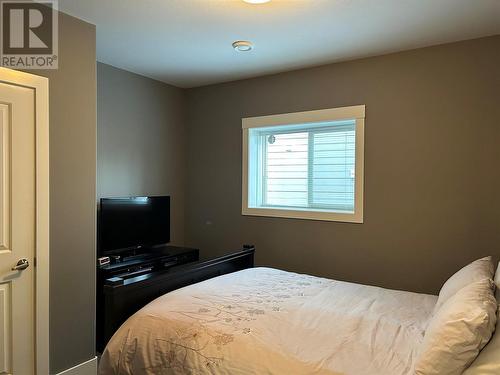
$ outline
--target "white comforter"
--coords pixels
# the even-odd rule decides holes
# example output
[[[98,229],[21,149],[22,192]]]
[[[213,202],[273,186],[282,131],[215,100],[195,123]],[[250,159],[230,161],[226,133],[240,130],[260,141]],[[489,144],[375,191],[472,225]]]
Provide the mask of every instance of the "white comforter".
[[[101,359],[99,374],[232,374],[308,374],[397,375],[410,374],[428,319],[437,300],[436,296],[397,291],[298,274],[267,268],[253,268],[215,278],[171,292],[153,301],[126,321],[110,341]]]

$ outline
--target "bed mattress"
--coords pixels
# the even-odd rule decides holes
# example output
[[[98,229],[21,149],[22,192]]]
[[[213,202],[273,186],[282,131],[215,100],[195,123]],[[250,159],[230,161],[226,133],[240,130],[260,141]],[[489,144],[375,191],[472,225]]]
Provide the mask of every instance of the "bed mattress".
[[[269,268],[252,268],[212,279],[171,292],[153,301],[127,320],[109,342],[101,358],[99,369],[100,375],[117,374],[305,374],[400,375],[411,374],[416,356],[437,297],[429,295],[398,291],[287,272]]]

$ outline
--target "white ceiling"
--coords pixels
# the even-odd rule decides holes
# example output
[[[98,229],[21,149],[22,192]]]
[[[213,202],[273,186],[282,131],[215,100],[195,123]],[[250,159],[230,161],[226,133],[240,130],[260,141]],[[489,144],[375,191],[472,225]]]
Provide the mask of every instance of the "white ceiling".
[[[500,0],[273,0],[268,4],[252,5],[239,0],[59,0],[59,6],[62,11],[97,25],[97,56],[99,61],[181,87],[191,87],[239,79],[339,61],[496,34],[500,34]],[[254,51],[237,54],[230,45],[237,40],[251,40],[255,45]]]

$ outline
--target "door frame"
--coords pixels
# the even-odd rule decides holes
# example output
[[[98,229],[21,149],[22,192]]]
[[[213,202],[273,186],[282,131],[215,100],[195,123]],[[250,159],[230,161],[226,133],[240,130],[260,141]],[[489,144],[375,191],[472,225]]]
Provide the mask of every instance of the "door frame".
[[[35,98],[35,169],[35,179],[36,183],[35,192],[36,196],[35,201],[35,257],[34,261],[35,271],[35,365],[36,373],[40,375],[49,374],[49,80],[44,77],[0,67],[0,82],[33,89]]]

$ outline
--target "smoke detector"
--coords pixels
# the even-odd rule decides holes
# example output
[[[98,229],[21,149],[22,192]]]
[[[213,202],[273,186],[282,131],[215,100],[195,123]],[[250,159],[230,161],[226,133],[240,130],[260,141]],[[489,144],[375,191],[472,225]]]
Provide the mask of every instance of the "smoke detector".
[[[266,3],[272,1],[270,0],[243,0],[244,2],[252,4],[261,4]]]
[[[233,48],[238,52],[247,52],[252,50],[254,46],[252,45],[254,44],[249,41],[236,41],[232,43]]]

